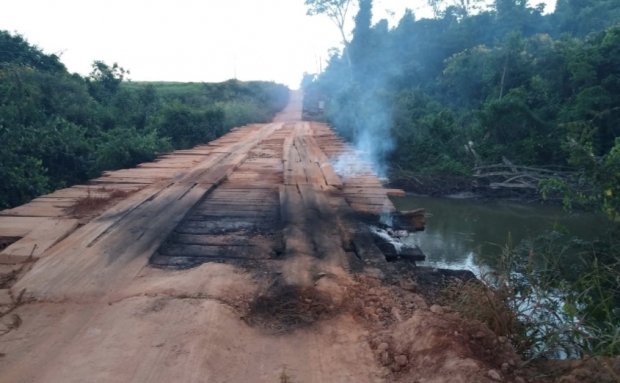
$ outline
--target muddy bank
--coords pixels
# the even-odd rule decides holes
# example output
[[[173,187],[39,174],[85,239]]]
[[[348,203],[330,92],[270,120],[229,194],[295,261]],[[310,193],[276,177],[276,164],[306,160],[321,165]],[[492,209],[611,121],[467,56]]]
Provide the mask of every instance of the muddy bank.
[[[438,197],[471,198],[484,199],[503,199],[516,200],[526,202],[542,202],[540,194],[535,189],[521,189],[491,188],[488,183],[475,178],[467,176],[445,175],[412,175],[392,174],[388,183],[389,187],[402,189],[409,193],[419,195]]]
[[[575,360],[543,360],[527,361],[520,356],[511,342],[510,334],[504,334],[477,320],[468,319],[451,300],[456,296],[445,293],[448,289],[459,290],[468,284],[475,284],[484,290],[484,285],[469,271],[414,266],[410,263],[401,261],[387,264],[378,275],[371,275],[367,272],[355,276],[356,288],[348,300],[358,321],[364,323],[370,334],[368,341],[378,363],[384,367],[386,381],[394,382],[429,381],[470,382],[527,382],[556,383],[590,382],[607,383],[617,382],[620,375],[620,358],[586,358]]]

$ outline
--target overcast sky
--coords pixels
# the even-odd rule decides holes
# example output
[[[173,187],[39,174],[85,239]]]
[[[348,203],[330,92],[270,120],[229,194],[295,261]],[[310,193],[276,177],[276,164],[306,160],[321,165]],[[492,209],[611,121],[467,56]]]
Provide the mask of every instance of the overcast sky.
[[[18,33],[47,53],[60,54],[62,61],[70,71],[84,75],[89,73],[93,60],[102,60],[110,64],[115,62],[131,71],[131,80],[190,81],[221,81],[235,77],[241,80],[273,80],[297,88],[303,72],[318,72],[319,60],[326,61],[328,48],[338,46],[340,39],[336,27],[324,16],[307,17],[304,0],[32,0],[0,0],[0,29]],[[374,20],[387,17],[396,22],[407,7],[414,9],[418,18],[429,13],[423,6],[427,0],[374,0]],[[546,0],[549,10],[554,6],[556,0]]]

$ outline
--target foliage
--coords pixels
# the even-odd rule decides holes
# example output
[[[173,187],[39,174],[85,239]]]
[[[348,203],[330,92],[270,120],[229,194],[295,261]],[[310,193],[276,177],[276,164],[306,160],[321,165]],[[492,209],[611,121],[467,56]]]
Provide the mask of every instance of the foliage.
[[[620,354],[620,313],[618,309],[620,305],[620,243],[618,243],[618,227],[611,225],[609,229],[603,230],[600,239],[593,241],[583,241],[567,232],[557,231],[544,234],[532,241],[523,244],[515,250],[518,264],[512,269],[524,276],[525,285],[536,287],[540,290],[551,291],[554,297],[556,315],[561,315],[564,320],[549,324],[548,329],[557,339],[565,342],[564,348],[569,347],[579,354],[616,355]],[[523,267],[524,263],[530,267]]]
[[[47,55],[20,36],[0,30],[0,195],[0,208],[17,205],[53,189],[81,182],[98,175],[102,170],[133,166],[140,162],[152,160],[160,153],[176,148],[188,147],[214,139],[235,126],[252,122],[266,122],[287,103],[288,89],[282,85],[266,82],[241,82],[234,80],[218,84],[134,83],[125,80],[129,72],[117,64],[109,65],[101,61],[95,61],[90,75],[86,78],[69,74],[56,55]]]
[[[593,31],[605,29],[616,24],[620,18],[620,9],[616,0],[558,0],[553,18],[559,32],[566,32],[578,36],[585,36]]]
[[[160,137],[158,130],[153,130],[146,132],[140,132],[132,128],[114,128],[102,133],[94,149],[95,169],[114,169],[131,167],[140,162],[152,161],[158,153],[162,153],[171,149],[167,138]]]
[[[614,26],[620,2],[560,1],[556,13],[544,15],[541,7],[532,7],[522,0],[496,0],[490,8],[483,8],[479,3],[450,0],[430,2],[437,10],[436,18],[417,20],[413,12],[409,10],[392,30],[384,20],[371,25],[372,1],[361,0],[351,42],[342,52],[333,51],[326,70],[305,86],[307,97],[305,106],[308,111],[317,111],[317,102],[325,102],[325,117],[346,137],[354,141],[363,134],[382,138],[376,142],[392,139],[393,149],[382,157],[392,169],[442,175],[467,175],[473,165],[494,164],[507,159],[516,164],[573,168],[579,175],[569,184],[561,185],[554,180],[541,186],[546,195],[556,197],[559,192],[573,191],[574,195],[564,199],[568,205],[598,207],[613,215],[618,209],[620,184],[616,171],[614,146],[620,130],[620,26]],[[575,16],[580,24],[577,31],[566,22]],[[585,15],[594,13],[597,19],[588,24]],[[372,119],[381,123],[370,127]]]
[[[516,337],[523,332],[523,325],[519,322],[518,317],[511,308],[510,302],[513,292],[505,285],[494,289],[475,279],[467,281],[453,281],[441,291],[441,301],[468,319],[475,320],[482,322],[497,335],[509,338],[516,344],[522,339]]]
[[[419,91],[402,91],[397,95],[392,116],[392,133],[398,144],[392,153],[390,159],[404,169],[412,169],[417,168],[430,174],[445,173],[465,175],[469,173],[468,167],[464,164],[468,164],[467,154],[462,144],[465,138],[452,111],[443,109],[441,104]],[[417,129],[409,129],[405,128],[412,122],[416,123]]]
[[[174,147],[181,148],[186,148],[190,147],[197,142],[207,142],[212,140],[221,135],[224,131],[223,125],[224,115],[222,109],[202,110],[197,110],[191,107],[181,104],[175,103],[164,107],[155,124],[159,132],[164,136],[169,138]]]
[[[620,262],[618,258],[620,248],[617,240],[603,238],[597,241],[587,242],[560,231],[544,233],[532,241],[525,241],[514,247],[509,243],[502,247],[502,252],[493,271],[482,276],[484,284],[477,281],[455,283],[447,287],[443,293],[444,298],[448,304],[468,318],[482,321],[498,335],[508,337],[520,353],[530,360],[538,358],[577,357],[588,355],[618,355],[620,351]],[[611,231],[607,235],[618,234]]]
[[[122,82],[125,77],[129,72],[115,63],[111,66],[109,66],[102,61],[96,60],[92,65],[92,70],[88,78],[89,91],[93,97],[100,101],[104,101],[117,93]]]
[[[12,65],[31,68],[45,72],[62,72],[66,70],[64,66],[59,60],[58,55],[46,55],[36,47],[31,45],[20,35],[13,35],[6,31],[0,30],[0,62],[1,66]]]

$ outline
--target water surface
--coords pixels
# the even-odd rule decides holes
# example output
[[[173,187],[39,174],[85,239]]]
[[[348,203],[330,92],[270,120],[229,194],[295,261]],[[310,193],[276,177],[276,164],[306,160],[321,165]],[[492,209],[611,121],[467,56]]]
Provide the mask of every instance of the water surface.
[[[550,230],[567,230],[571,233],[587,240],[594,239],[606,224],[604,217],[596,214],[583,212],[569,213],[557,206],[549,206],[500,201],[483,201],[472,199],[455,199],[409,196],[392,199],[398,210],[408,210],[416,208],[425,208],[427,213],[426,231],[413,234],[406,240],[419,246],[428,258],[424,265],[456,269],[468,269],[477,274],[491,266],[501,252],[501,248],[510,242],[514,245],[525,239],[532,239]]]

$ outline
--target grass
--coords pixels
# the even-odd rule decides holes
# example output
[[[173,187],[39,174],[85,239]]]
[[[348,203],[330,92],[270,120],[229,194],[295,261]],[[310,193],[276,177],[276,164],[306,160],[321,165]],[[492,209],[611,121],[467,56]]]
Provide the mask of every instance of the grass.
[[[528,363],[541,358],[578,358],[586,356],[611,356],[620,354],[620,324],[616,302],[620,286],[620,261],[600,263],[592,253],[585,257],[581,273],[577,273],[576,279],[567,279],[560,271],[560,262],[567,262],[565,252],[552,247],[543,250],[541,247],[517,250],[507,245],[504,246],[495,271],[482,277],[482,281],[457,282],[450,285],[441,292],[443,301],[466,318],[483,322],[499,336],[506,336]],[[561,243],[565,249],[567,243]]]
[[[448,305],[469,319],[477,320],[486,324],[496,335],[501,336],[512,337],[516,334],[520,333],[521,327],[516,314],[511,310],[509,302],[510,296],[513,292],[506,286],[498,289],[491,289],[486,285],[477,280],[473,280],[464,282],[460,281],[451,282],[441,293],[441,299],[443,303]]]

